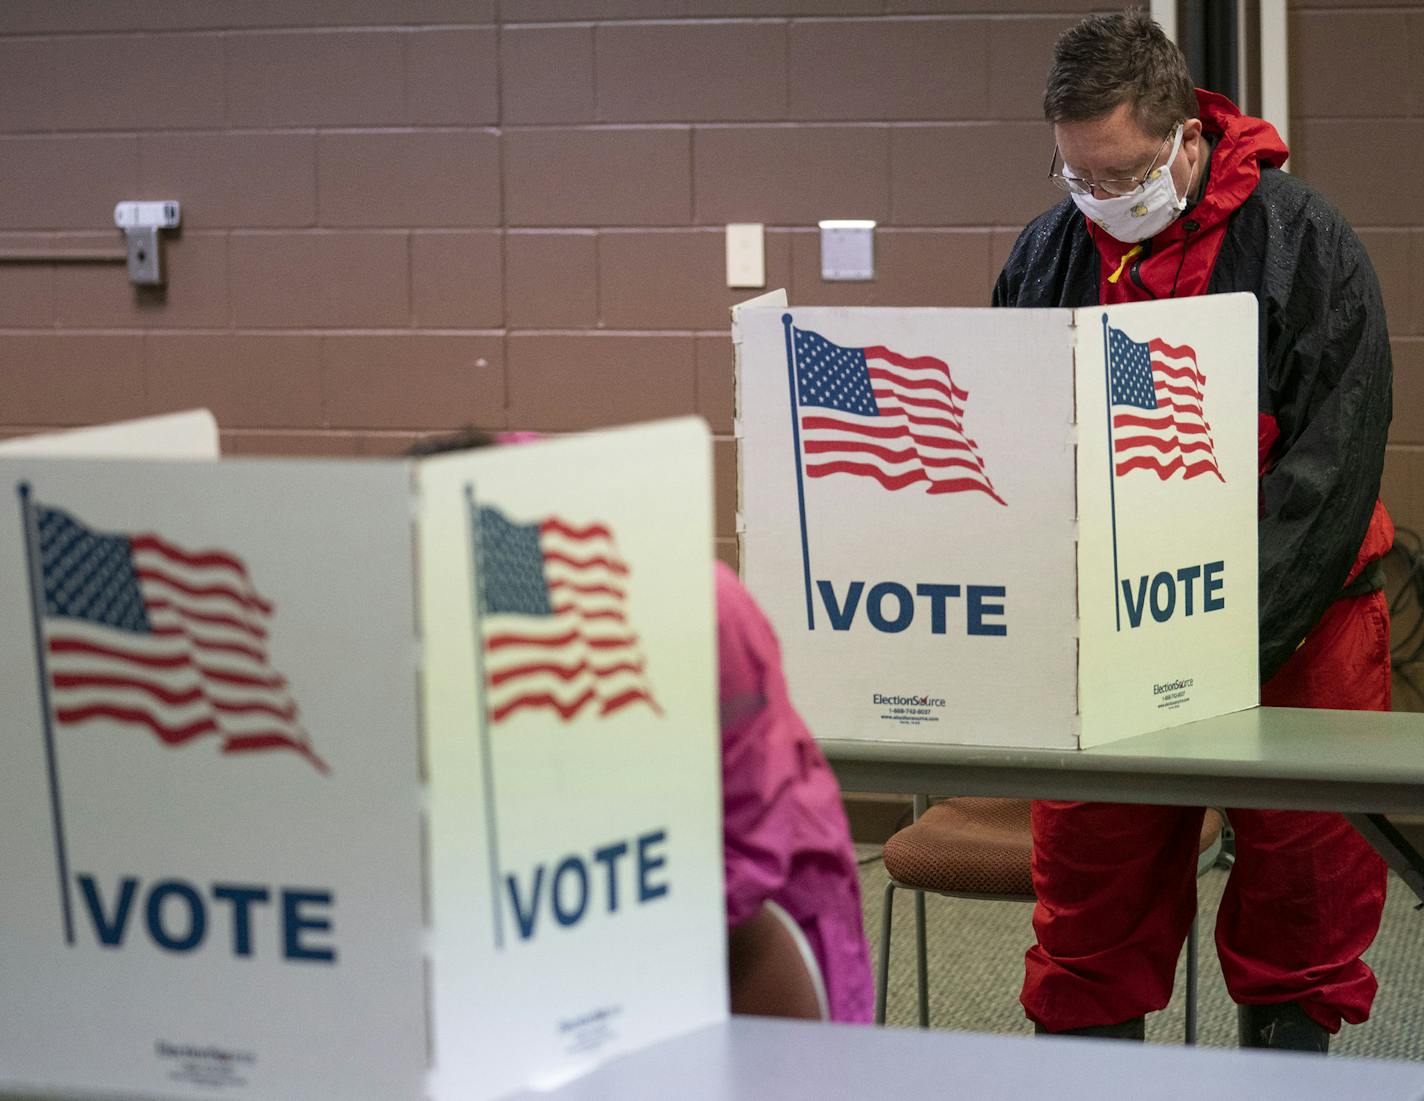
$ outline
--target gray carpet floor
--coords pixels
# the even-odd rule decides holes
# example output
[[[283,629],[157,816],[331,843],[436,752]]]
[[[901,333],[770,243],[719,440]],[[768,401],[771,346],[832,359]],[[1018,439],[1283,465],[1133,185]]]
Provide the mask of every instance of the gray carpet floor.
[[[954,899],[929,894],[927,898],[928,956],[931,1028],[1026,1035],[1033,1033],[1017,1000],[1023,974],[1023,953],[1032,942],[1030,904]],[[1346,1025],[1332,1043],[1332,1053],[1424,1061],[1424,912],[1415,912],[1413,896],[1393,874],[1381,932],[1366,957],[1379,978],[1379,990],[1370,1021],[1358,1026]],[[1236,1042],[1235,1008],[1225,990],[1211,934],[1227,871],[1213,868],[1198,880],[1200,942],[1199,969],[1198,1043],[1234,1047]],[[913,1027],[917,1019],[915,980],[913,894],[897,891],[893,923],[887,1025]],[[872,966],[878,960],[883,892],[887,878],[876,847],[860,847],[865,928],[871,947]],[[1148,1042],[1177,1043],[1183,1042],[1186,952],[1182,952],[1173,1001],[1166,1010],[1148,1017]]]

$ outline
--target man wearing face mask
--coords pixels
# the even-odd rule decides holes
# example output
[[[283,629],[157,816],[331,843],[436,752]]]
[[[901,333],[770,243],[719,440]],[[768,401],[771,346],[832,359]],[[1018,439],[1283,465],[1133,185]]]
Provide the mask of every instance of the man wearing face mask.
[[[1360,242],[1337,210],[1306,185],[1279,169],[1289,153],[1274,128],[1211,92],[1194,90],[1182,54],[1144,12],[1088,17],[1058,40],[1044,102],[1057,144],[1050,173],[1069,197],[1031,223],[1020,237],[992,293],[995,306],[1073,307],[1249,290],[1259,301],[1260,649],[1263,704],[1385,710],[1390,706],[1388,622],[1379,561],[1393,541],[1392,524],[1377,498],[1391,407],[1391,358],[1377,279]],[[1028,952],[1022,1002],[1038,1031],[1142,1039],[1144,1015],[1168,1004],[1179,952],[1196,909],[1194,865],[1201,809],[1044,802],[1033,807],[1036,945]],[[1360,956],[1376,934],[1384,900],[1385,867],[1377,855],[1340,815],[1230,810],[1238,854],[1219,912],[1215,936],[1227,986],[1238,1006],[1241,1045],[1323,1051],[1341,1023],[1367,1019],[1376,980]]]

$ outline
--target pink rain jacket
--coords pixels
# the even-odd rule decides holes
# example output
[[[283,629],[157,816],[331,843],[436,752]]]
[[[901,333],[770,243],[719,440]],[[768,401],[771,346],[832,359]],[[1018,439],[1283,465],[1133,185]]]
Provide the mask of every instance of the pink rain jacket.
[[[821,966],[834,1021],[871,1021],[874,993],[863,926],[857,868],[837,783],[831,769],[788,698],[777,640],[768,621],[732,571],[720,562],[715,565],[723,771],[725,883],[728,925],[735,926],[753,916],[764,901],[773,899],[800,924]]]

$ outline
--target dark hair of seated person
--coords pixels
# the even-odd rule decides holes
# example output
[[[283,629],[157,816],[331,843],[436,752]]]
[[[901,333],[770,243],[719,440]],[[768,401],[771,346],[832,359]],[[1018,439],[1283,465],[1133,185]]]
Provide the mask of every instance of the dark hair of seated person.
[[[479,449],[493,446],[498,442],[495,434],[469,425],[455,431],[425,438],[409,446],[404,453],[407,457],[427,457],[457,451]]]

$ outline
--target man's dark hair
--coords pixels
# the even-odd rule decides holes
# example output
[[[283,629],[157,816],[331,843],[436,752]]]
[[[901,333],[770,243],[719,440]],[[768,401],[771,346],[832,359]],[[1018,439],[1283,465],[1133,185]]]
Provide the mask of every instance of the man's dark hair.
[[[1087,121],[1111,112],[1124,102],[1131,104],[1139,125],[1149,134],[1165,136],[1175,124],[1199,112],[1193,83],[1183,54],[1143,9],[1132,9],[1124,12],[1087,17],[1058,37],[1044,97],[1044,115],[1050,123]]]

